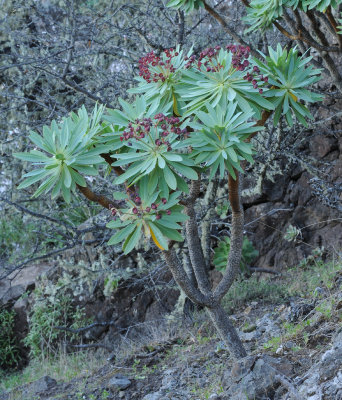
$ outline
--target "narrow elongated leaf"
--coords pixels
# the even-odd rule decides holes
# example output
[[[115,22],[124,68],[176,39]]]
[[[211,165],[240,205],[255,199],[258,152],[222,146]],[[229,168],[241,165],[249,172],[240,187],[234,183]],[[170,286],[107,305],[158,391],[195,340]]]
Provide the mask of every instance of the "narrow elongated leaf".
[[[107,244],[110,245],[118,244],[120,242],[127,238],[127,237],[136,227],[136,223],[131,223],[122,229],[111,237]]]
[[[33,195],[33,197],[37,197],[38,196],[42,193],[44,192],[48,192],[56,183],[58,179],[58,175],[57,177],[55,174],[49,178],[41,184]]]
[[[24,180],[18,187],[18,189],[22,189],[27,187],[33,184],[42,179],[50,174],[51,174],[51,172],[47,170],[41,170],[40,168],[41,173],[40,171],[38,175],[38,173]]]
[[[128,236],[123,245],[124,254],[127,254],[132,251],[139,241],[141,237],[142,224],[139,224],[133,232]]]
[[[194,180],[198,180],[198,173],[194,170],[191,168],[181,164],[182,163],[178,163],[170,162],[170,164],[175,170],[183,175],[189,179]]]
[[[176,230],[168,228],[158,223],[160,222],[155,222],[155,225],[159,228],[163,235],[172,240],[179,241],[184,241],[184,239],[180,233]]]
[[[106,227],[113,229],[114,229],[126,226],[132,222],[128,220],[123,221],[120,219],[116,219],[118,220],[111,221],[108,223],[107,223]]]
[[[81,175],[71,168],[69,168],[69,170],[72,180],[77,184],[83,187],[86,187],[87,185],[85,180],[82,175]]]
[[[45,162],[50,159],[43,153],[39,151],[35,150],[32,151],[28,153],[13,153],[13,156],[20,159],[24,161],[35,162]]]
[[[164,176],[167,184],[172,190],[176,190],[177,186],[177,181],[173,173],[167,165],[166,165],[163,171],[164,172]]]
[[[154,242],[160,250],[168,250],[168,244],[162,233],[158,227],[152,222],[149,221],[148,225],[149,224],[151,236]]]
[[[72,180],[70,172],[68,167],[66,166],[65,165],[63,170],[64,172],[64,185],[68,188],[70,188]]]

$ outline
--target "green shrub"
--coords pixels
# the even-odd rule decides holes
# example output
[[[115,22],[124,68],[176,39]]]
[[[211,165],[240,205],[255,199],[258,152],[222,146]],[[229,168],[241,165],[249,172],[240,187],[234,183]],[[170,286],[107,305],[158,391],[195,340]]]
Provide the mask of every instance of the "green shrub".
[[[17,213],[4,213],[0,219],[0,256],[4,256],[12,254],[19,248],[24,252],[29,252],[32,247],[36,233],[34,233],[35,225],[31,223],[24,220],[21,214]],[[11,256],[9,259],[11,260]]]
[[[35,298],[35,302],[31,312],[29,323],[29,332],[23,342],[29,347],[31,357],[36,358],[43,356],[52,356],[56,355],[59,349],[62,344],[71,342],[77,338],[77,334],[70,332],[54,328],[57,326],[69,327],[75,329],[85,325],[89,323],[85,316],[84,312],[78,308],[73,306],[71,295],[59,294],[55,296],[41,297],[41,292],[37,291]]]
[[[18,365],[20,359],[19,350],[17,345],[14,333],[15,313],[14,311],[0,310],[0,367],[5,369],[14,367]]]
[[[226,267],[227,263],[228,256],[230,249],[230,238],[227,236],[220,241],[218,245],[214,250],[214,257],[213,262],[216,268],[220,271],[224,271]],[[245,237],[243,241],[242,254],[240,266],[243,271],[247,269],[247,266],[251,264],[255,259],[259,253],[254,247],[251,241],[250,241]]]
[[[284,301],[289,295],[289,293],[286,285],[271,281],[267,279],[263,280],[259,280],[253,276],[248,279],[240,279],[233,284],[231,289],[224,298],[224,307],[232,311],[238,306],[240,306],[250,301],[255,300],[264,302],[277,303]]]

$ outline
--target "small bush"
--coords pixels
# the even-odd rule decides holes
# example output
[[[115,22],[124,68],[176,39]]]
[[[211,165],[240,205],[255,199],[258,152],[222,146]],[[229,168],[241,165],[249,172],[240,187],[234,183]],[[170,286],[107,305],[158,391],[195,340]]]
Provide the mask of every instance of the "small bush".
[[[70,295],[57,295],[54,297],[40,297],[39,291],[36,295],[35,302],[31,312],[29,324],[29,332],[23,342],[30,348],[30,355],[34,358],[53,356],[59,351],[61,345],[68,343],[76,339],[77,335],[71,332],[61,330],[54,328],[57,326],[70,327],[75,329],[89,323],[89,320],[86,319],[83,311],[78,308],[73,306],[72,300]]]
[[[15,311],[0,310],[0,368],[6,369],[15,367],[18,365],[20,356],[14,333]]]
[[[213,262],[215,266],[220,272],[225,270],[230,249],[230,238],[227,236],[220,241],[218,245],[214,250],[214,257]],[[245,271],[247,268],[255,259],[259,254],[258,250],[256,250],[252,243],[249,239],[245,237],[243,241],[242,254],[240,266],[241,270]]]
[[[18,213],[6,213],[0,217],[0,257],[7,259],[8,255],[13,254],[20,249],[23,253],[28,252],[32,245],[34,241],[36,234],[34,233],[35,225],[32,223],[25,222],[24,218]],[[10,262],[13,257],[9,257]]]
[[[224,300],[224,307],[232,311],[238,306],[240,306],[249,301],[258,300],[275,303],[281,302],[288,297],[289,293],[285,285],[267,280],[258,280],[253,275],[251,278],[243,280],[241,279],[233,284],[231,289],[225,297]]]

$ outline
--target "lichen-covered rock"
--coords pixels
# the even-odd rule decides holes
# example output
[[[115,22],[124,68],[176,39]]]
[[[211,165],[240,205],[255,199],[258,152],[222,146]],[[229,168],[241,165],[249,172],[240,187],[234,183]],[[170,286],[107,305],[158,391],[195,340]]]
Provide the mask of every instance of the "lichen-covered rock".
[[[319,362],[313,365],[306,375],[307,377],[300,387],[300,393],[308,400],[342,400],[342,330],[335,338],[332,347],[323,354]]]
[[[225,389],[223,399],[236,400],[246,399],[265,400],[273,398],[274,394],[281,384],[279,380],[279,376],[285,376],[281,370],[289,371],[289,365],[279,368],[281,363],[279,361],[275,361],[270,357],[265,357],[259,358],[255,356],[249,356],[234,363],[231,371],[225,371],[222,381]]]
[[[117,389],[124,390],[128,388],[131,384],[131,380],[130,380],[126,377],[118,374],[108,381],[108,386],[113,387]]]

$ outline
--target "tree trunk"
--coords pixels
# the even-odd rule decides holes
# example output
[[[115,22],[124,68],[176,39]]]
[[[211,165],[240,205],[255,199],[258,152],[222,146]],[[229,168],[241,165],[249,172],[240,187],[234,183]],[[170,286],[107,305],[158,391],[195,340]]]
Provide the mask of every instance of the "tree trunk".
[[[232,355],[236,359],[240,359],[246,357],[247,355],[246,351],[236,331],[226,312],[220,304],[219,304],[214,307],[205,307],[218,332],[221,338],[224,342]]]

